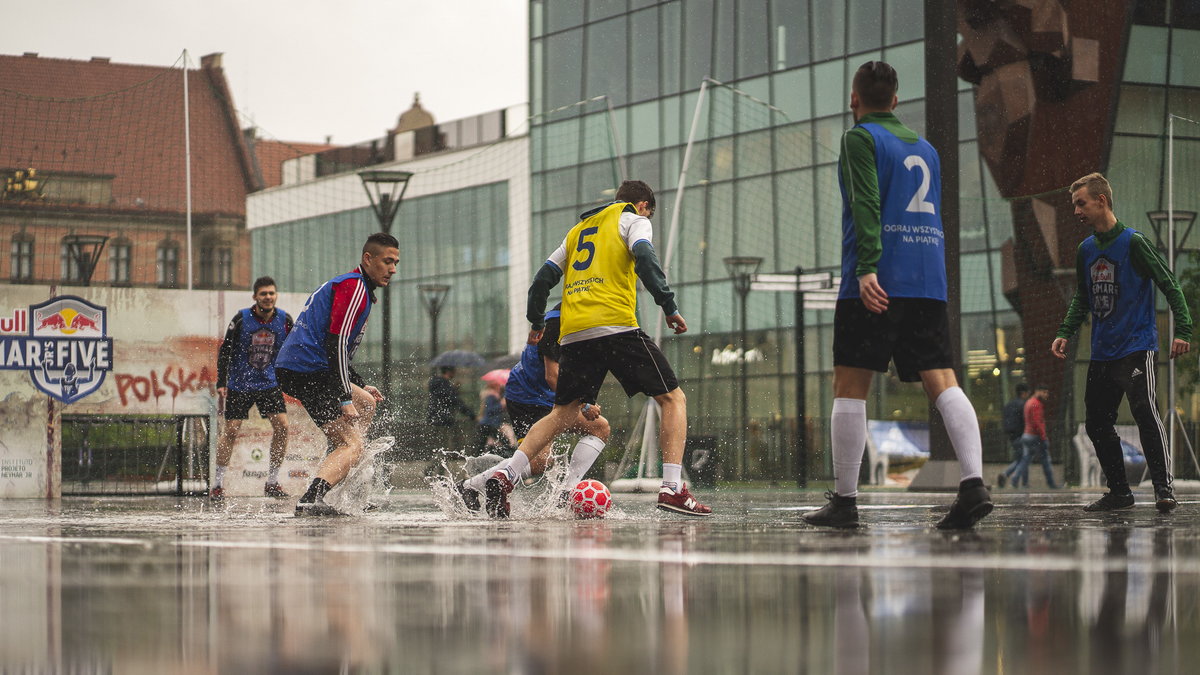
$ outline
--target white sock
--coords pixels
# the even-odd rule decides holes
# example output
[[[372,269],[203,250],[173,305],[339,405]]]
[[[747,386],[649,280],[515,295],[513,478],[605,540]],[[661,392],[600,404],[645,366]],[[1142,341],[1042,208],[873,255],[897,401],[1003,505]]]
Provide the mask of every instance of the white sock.
[[[670,488],[673,492],[679,492],[679,488],[681,481],[682,468],[681,464],[665,463],[662,464],[663,476],[662,487]]]
[[[464,481],[464,486],[481,493],[484,492],[486,480],[499,471],[504,470],[512,460],[511,459],[505,459],[493,466]]]
[[[507,475],[510,481],[514,486],[519,484],[525,478],[529,477],[531,473],[529,459],[521,450],[517,450],[509,460],[508,464],[502,469]]]
[[[564,489],[573,489],[581,480],[594,463],[605,446],[605,441],[593,435],[586,435],[579,440],[572,451],[567,478],[563,485]]]
[[[950,440],[960,463],[961,479],[982,478],[982,447],[980,431],[975,409],[960,387],[952,387],[945,390],[938,398],[935,403],[945,423]]]
[[[268,477],[266,482],[269,484],[276,484],[280,481],[278,480],[280,467],[278,466],[269,467]]]
[[[831,418],[831,435],[833,462],[835,477],[835,492],[841,497],[857,497],[857,483],[866,442],[867,432],[866,400],[843,398],[834,398]]]
[[[223,478],[225,474],[227,467],[225,466],[217,465],[214,474],[213,487],[223,487]]]

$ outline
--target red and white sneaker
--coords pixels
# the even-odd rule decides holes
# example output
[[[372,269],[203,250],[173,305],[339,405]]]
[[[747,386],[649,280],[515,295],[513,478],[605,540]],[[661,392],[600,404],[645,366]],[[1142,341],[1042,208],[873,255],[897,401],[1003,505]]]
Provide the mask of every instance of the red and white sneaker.
[[[514,486],[504,471],[496,471],[485,483],[485,506],[487,514],[492,518],[504,519],[509,517],[510,511],[508,496],[513,490]]]
[[[289,497],[288,493],[284,491],[281,485],[277,483],[266,483],[264,486],[264,496],[280,499]]]
[[[712,512],[711,508],[697,501],[689,492],[685,483],[678,492],[664,486],[659,491],[657,509],[693,516],[710,516]]]
[[[210,501],[215,502],[220,502],[224,500],[224,492],[222,487],[218,486],[210,489],[209,493],[209,497]]]

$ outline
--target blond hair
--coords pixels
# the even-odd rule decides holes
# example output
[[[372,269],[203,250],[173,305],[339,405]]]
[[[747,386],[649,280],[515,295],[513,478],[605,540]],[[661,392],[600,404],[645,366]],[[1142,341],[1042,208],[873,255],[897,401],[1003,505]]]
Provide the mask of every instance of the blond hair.
[[[1094,198],[1104,195],[1110,209],[1114,209],[1112,187],[1108,180],[1099,172],[1094,172],[1077,179],[1071,186],[1069,191],[1073,194],[1081,188],[1086,188],[1090,196]]]

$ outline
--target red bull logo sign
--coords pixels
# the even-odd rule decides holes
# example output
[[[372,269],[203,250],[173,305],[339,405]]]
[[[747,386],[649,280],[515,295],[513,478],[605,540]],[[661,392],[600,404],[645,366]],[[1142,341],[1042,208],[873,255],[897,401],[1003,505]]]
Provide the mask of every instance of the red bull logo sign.
[[[100,388],[107,372],[112,370],[112,340],[107,333],[106,309],[75,296],[58,296],[40,304],[14,310],[11,317],[0,319],[0,370],[28,370],[35,387],[47,394],[67,404],[80,400]]]

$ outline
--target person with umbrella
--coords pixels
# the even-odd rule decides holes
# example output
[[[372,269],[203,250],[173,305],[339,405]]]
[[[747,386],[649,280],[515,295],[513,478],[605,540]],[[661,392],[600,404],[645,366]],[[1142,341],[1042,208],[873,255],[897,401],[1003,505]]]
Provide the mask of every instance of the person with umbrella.
[[[475,413],[461,398],[454,377],[456,373],[456,367],[449,364],[463,362],[441,358],[455,352],[445,352],[432,362],[439,369],[431,377],[427,386],[429,393],[427,413],[427,423],[431,428],[432,447],[446,449],[462,447],[461,431],[456,422],[455,416],[457,412],[470,419],[474,419]],[[457,352],[464,355],[468,352]]]
[[[558,343],[561,305],[557,305],[545,315],[545,328],[539,341],[525,347],[520,360],[507,374],[505,391],[507,402],[507,411],[519,445],[536,422],[550,413],[553,408],[559,372],[560,347]],[[599,405],[586,405],[566,432],[582,434],[572,451],[566,479],[563,483],[567,495],[592,466],[605,446],[610,434],[609,422],[601,416]],[[458,484],[458,492],[469,510],[478,511],[487,480],[513,463],[511,457]],[[530,475],[540,475],[548,465],[551,445],[547,444],[528,457]],[[497,517],[507,517],[506,507],[488,514]],[[494,374],[497,378],[502,371],[490,371],[484,378]]]

